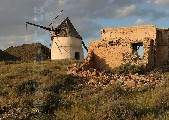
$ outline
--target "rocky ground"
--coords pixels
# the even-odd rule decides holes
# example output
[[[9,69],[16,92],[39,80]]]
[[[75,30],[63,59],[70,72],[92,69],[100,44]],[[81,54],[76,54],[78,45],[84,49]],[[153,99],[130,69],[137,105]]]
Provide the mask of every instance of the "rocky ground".
[[[108,73],[104,71],[97,71],[97,70],[92,68],[83,70],[84,69],[80,69],[79,71],[80,66],[76,64],[72,67],[69,67],[68,70],[68,74],[72,75],[73,76],[77,77],[83,81],[85,81],[85,83],[92,86],[97,86],[95,87],[101,86],[103,87],[110,84],[118,84],[127,89],[128,88],[133,88],[131,89],[137,88],[141,88],[147,86],[155,86],[163,83],[163,79],[164,79],[163,75],[155,76],[154,74],[150,74],[140,75],[138,73],[134,74],[128,74],[124,75],[122,74],[118,74]]]

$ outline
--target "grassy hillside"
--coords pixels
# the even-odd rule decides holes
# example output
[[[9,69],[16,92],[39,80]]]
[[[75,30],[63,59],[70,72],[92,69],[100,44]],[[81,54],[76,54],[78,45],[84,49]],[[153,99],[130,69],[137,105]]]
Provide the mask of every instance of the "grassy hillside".
[[[8,60],[14,61],[18,60],[18,58],[4,51],[0,50],[0,61],[8,61],[6,60],[10,61]]]
[[[20,46],[16,46],[14,47],[12,46],[8,48],[5,50],[4,51],[5,53],[15,57],[16,58],[18,58],[15,60],[25,61],[36,60],[34,59],[39,60],[48,60],[46,59],[50,58],[50,50],[49,48],[45,46],[40,43],[33,43],[31,44],[24,44]],[[7,55],[3,55],[2,59],[3,58],[5,57],[6,59],[3,60],[10,60],[6,58],[8,58]],[[1,56],[1,52],[0,54]]]
[[[34,119],[45,120],[93,120],[97,119],[100,120],[131,120],[135,119],[142,120],[152,120],[156,119],[163,120],[169,120],[169,72],[164,73],[164,78],[162,79],[166,82],[162,85],[159,85],[155,87],[147,86],[138,90],[136,89],[124,89],[120,85],[116,84],[112,85],[110,84],[104,87],[93,86],[86,84],[87,80],[85,81],[80,78],[67,75],[67,67],[80,61],[66,60],[59,61],[28,62],[26,63],[22,62],[18,62],[14,64],[3,62],[0,63],[0,118],[9,119],[25,119],[30,120]],[[154,72],[155,75],[161,75]]]

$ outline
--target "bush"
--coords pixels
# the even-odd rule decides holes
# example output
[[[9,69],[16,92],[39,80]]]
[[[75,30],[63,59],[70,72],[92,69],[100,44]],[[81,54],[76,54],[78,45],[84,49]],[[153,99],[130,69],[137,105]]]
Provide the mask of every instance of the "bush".
[[[140,74],[144,74],[145,70],[143,66],[140,67],[135,65],[128,64],[124,64],[111,70],[109,71],[115,74],[135,74],[136,73]]]
[[[155,99],[155,103],[157,108],[163,110],[169,109],[169,94],[166,90],[166,92],[160,93],[158,97],[156,98]]]
[[[45,96],[44,100],[43,101],[43,113],[45,113],[49,114],[50,112],[50,114],[54,112],[55,108],[56,110],[57,108],[58,107],[60,98],[59,95],[57,95],[53,93],[47,93]]]
[[[117,100],[125,96],[126,92],[120,85],[113,85],[115,86],[110,86],[104,89],[103,88],[103,92],[101,92],[100,97],[107,98],[105,99],[110,99]]]
[[[14,90],[17,94],[18,95],[27,94],[31,94],[35,92],[35,88],[39,85],[38,84],[37,82],[29,81],[25,81],[27,82],[22,82],[14,86]]]
[[[116,101],[111,103],[110,103],[102,107],[99,111],[97,116],[95,117],[99,117],[96,119],[108,120],[106,119],[121,120],[126,120],[131,119],[131,120],[136,118],[135,115],[133,104],[132,106],[130,103],[122,101]]]
[[[66,92],[73,90],[74,88],[77,84],[77,80],[73,77],[69,75],[67,75],[60,73],[62,74],[58,73],[58,74],[53,73],[49,73],[47,76],[48,78],[44,83],[45,85],[44,90],[48,90],[55,93],[58,93],[62,91],[68,91]]]

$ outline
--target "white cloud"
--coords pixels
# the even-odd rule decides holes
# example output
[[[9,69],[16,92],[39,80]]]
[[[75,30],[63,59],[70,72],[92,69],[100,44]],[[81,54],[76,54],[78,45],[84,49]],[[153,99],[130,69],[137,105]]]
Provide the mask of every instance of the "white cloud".
[[[25,35],[17,36],[12,35],[10,36],[0,36],[0,49],[3,50],[11,46],[15,46],[25,44],[27,43],[26,38],[25,40],[26,37]],[[28,38],[32,37],[32,35],[29,35],[27,36]]]
[[[128,6],[124,6],[118,9],[117,9],[115,13],[118,15],[116,16],[122,17],[126,17],[131,15],[136,12],[137,8],[136,5],[132,4]]]
[[[143,25],[147,24],[147,20],[142,19],[138,18],[135,23],[137,25]]]
[[[70,19],[77,30],[81,35],[85,39],[93,38],[97,35],[95,33],[100,32],[100,25],[94,22],[98,20],[117,19],[128,18],[133,16],[141,18],[145,17],[151,20],[155,21],[160,19],[165,18],[169,15],[164,8],[159,9],[154,7],[152,4],[149,4],[152,7],[148,8],[142,7],[143,3],[146,4],[145,1],[149,0],[13,0],[0,0],[0,28],[4,28],[0,30],[0,46],[7,46],[11,44],[10,41],[15,41],[13,44],[17,43],[19,45],[26,39],[18,36],[25,36],[25,22],[27,21],[35,23],[33,20],[34,16],[34,7],[44,7],[44,12],[41,14],[44,15],[44,20],[40,24],[47,26],[52,22],[57,15],[59,11],[63,9],[64,11],[59,17],[56,21],[55,27],[56,26],[63,21],[66,17],[70,17]],[[163,0],[150,0],[148,1],[152,3],[157,4],[165,4],[169,3],[169,1]],[[34,34],[34,31],[38,29],[33,26],[28,26],[28,34]],[[135,24],[144,24],[145,20],[138,19]],[[4,36],[5,38],[1,37]],[[0,47],[3,48],[5,47]]]
[[[59,0],[59,5],[65,5],[71,0]]]
[[[163,4],[161,5],[165,5],[169,4],[169,0],[148,0],[149,3],[153,3],[158,5]]]

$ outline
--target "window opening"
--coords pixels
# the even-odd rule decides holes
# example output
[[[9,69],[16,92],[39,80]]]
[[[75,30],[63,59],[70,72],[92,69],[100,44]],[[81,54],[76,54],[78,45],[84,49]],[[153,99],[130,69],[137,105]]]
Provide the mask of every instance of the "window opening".
[[[139,58],[143,58],[143,42],[139,42],[137,43],[133,43],[131,44],[133,52],[134,53],[136,53],[137,51],[137,53],[139,57]]]

